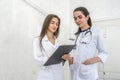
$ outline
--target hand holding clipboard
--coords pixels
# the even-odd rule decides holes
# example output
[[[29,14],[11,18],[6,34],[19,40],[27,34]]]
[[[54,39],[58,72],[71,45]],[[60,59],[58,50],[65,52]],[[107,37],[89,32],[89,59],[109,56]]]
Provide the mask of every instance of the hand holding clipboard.
[[[75,46],[76,45],[62,45],[60,46],[59,46],[55,52],[53,54],[47,61],[44,65],[45,66],[56,64],[60,63],[62,61],[61,57],[65,54],[69,53]]]

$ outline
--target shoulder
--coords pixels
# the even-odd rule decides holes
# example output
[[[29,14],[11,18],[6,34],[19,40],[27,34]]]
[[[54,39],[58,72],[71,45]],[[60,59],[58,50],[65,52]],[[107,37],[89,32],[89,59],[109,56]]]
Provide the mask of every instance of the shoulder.
[[[91,29],[93,31],[100,31],[100,29],[101,28],[97,27],[92,26]]]
[[[101,28],[97,27],[91,27],[91,31],[94,33],[98,34],[101,33],[102,29],[101,31]]]
[[[92,35],[96,37],[96,38],[104,35],[103,34],[103,33],[101,28],[99,27],[93,27],[91,28],[92,34]]]
[[[34,37],[33,40],[35,40],[35,41],[40,39],[40,37],[38,36]]]
[[[98,27],[94,29],[96,30],[93,32],[92,32],[94,36],[98,39],[104,39],[105,35],[104,34],[104,30],[103,32],[102,28]]]
[[[48,39],[46,35],[42,38],[42,42],[47,41],[48,41]],[[33,40],[36,41],[40,41],[40,36],[36,36],[36,38],[35,36]]]
[[[33,38],[33,43],[39,43],[40,39],[39,36]]]

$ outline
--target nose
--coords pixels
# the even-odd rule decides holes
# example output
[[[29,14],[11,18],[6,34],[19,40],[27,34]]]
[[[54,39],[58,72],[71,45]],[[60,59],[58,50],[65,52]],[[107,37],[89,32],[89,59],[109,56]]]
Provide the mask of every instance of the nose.
[[[79,22],[81,20],[77,17],[75,21],[75,22]]]
[[[76,18],[76,21],[79,21],[79,18]]]
[[[59,26],[56,24],[54,24],[54,28],[57,28]]]

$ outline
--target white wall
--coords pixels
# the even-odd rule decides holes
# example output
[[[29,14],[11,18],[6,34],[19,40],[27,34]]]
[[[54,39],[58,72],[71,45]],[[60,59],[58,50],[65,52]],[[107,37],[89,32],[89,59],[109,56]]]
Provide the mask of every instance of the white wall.
[[[0,0],[0,80],[35,80],[37,72],[37,66],[33,58],[32,47],[32,41],[34,34],[35,36],[34,32],[36,31],[35,28],[37,25],[38,27],[42,18],[42,15],[27,5],[21,0]]]
[[[74,23],[72,13],[73,9],[79,6],[86,6],[90,12],[93,22],[94,25],[102,28],[104,33],[105,38],[105,42],[109,53],[108,59],[105,65],[105,71],[106,73],[105,78],[111,78],[111,80],[117,79],[119,80],[120,72],[119,65],[119,55],[120,51],[119,50],[120,42],[120,38],[115,35],[120,35],[120,15],[119,17],[120,11],[120,6],[118,5],[120,2],[119,0],[102,0],[98,1],[94,0],[90,1],[86,0],[74,0],[68,1],[70,0],[65,0],[64,2],[61,0],[55,1],[57,0],[25,0],[27,1],[34,2],[34,7],[33,8],[22,0],[0,0],[0,80],[35,80],[37,76],[38,71],[38,67],[33,57],[32,48],[32,41],[35,36],[39,35],[43,21],[45,17],[48,13],[54,13],[58,15],[61,19],[61,24],[59,40],[64,43],[66,43],[67,42],[69,38],[74,38],[74,30],[75,32],[77,28]],[[69,70],[68,72],[69,67],[65,64],[65,80],[69,80]],[[103,76],[100,71],[103,71],[102,65],[100,63],[99,69],[100,73],[100,77],[103,78]],[[40,12],[42,11],[43,13]]]
[[[120,33],[120,19],[116,19],[112,20],[98,21],[94,22],[94,25],[101,28],[104,34],[105,42],[107,48],[109,55],[108,53],[108,58],[104,66],[104,69],[102,64],[99,64],[100,77],[103,78],[105,78],[105,80],[118,80],[120,79],[119,75],[120,77],[120,71],[119,66],[120,68],[120,63],[118,61],[120,60],[119,57],[120,50],[119,52],[120,41],[120,37],[118,37]],[[105,72],[105,75],[103,75],[103,72]]]
[[[40,5],[38,6],[37,4],[37,7],[39,7],[43,10],[45,10],[45,15],[42,14],[44,13],[40,13],[40,10],[38,10],[25,3],[24,0],[0,0],[0,80],[36,80],[38,71],[38,66],[36,62],[33,57],[32,46],[32,41],[34,37],[39,35],[43,21],[45,17],[46,14],[47,16],[47,13],[54,13],[58,15],[61,19],[61,23],[60,34],[59,39],[62,41],[60,42],[66,43],[64,42],[68,39],[68,35],[70,34],[65,34],[69,32],[68,26],[69,27],[69,4],[69,0],[64,1],[64,3],[61,2],[63,1],[49,0],[41,0],[39,1]],[[39,3],[37,1],[37,0],[36,0],[35,4]],[[66,77],[66,80],[68,79],[68,80],[70,79]],[[64,74],[67,76],[68,76],[68,74]],[[66,67],[68,68],[67,65]],[[32,1],[34,0],[31,0]]]

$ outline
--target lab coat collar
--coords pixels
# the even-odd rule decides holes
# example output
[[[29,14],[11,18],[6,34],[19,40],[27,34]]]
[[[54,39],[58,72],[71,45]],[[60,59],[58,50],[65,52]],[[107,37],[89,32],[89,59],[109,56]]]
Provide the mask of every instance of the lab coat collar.
[[[86,35],[90,30],[91,32],[93,27],[92,26],[82,31],[81,32],[81,33]]]
[[[49,41],[49,40],[48,38],[46,34],[43,38],[43,41]],[[54,37],[56,41],[56,37],[54,35]]]
[[[80,32],[85,32],[90,30],[92,28],[90,27],[86,29]]]
[[[50,42],[49,43],[52,47],[56,47],[58,42],[56,37],[54,35],[55,41],[55,45],[52,44],[49,40],[46,34],[43,38],[43,42],[44,41]]]
[[[49,41],[47,35],[45,35],[42,40],[45,41]]]

